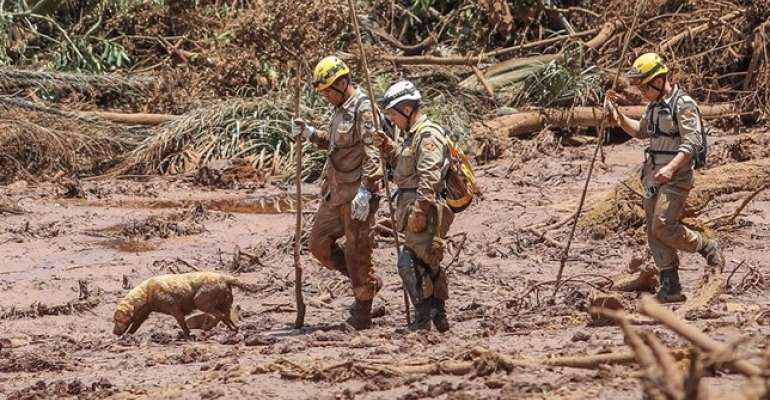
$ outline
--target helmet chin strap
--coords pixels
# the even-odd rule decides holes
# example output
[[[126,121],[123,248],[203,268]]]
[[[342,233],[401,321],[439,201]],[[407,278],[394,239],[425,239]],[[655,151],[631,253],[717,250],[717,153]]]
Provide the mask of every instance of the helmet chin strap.
[[[401,110],[397,107],[393,107],[394,110],[406,119],[407,125],[406,130],[409,130],[411,127],[411,118],[414,114],[415,111],[413,109],[408,115]]]
[[[340,104],[335,105],[337,106],[341,106],[347,99],[346,93],[348,88],[350,85],[350,80],[346,78],[345,80],[346,84],[344,89],[342,90],[341,90],[336,87],[335,88],[334,82],[330,87],[330,88],[340,94],[342,98]]]
[[[664,96],[665,84],[667,81],[667,76],[664,76],[664,80],[663,87],[657,87],[653,85],[650,83],[647,85],[649,86],[658,92],[658,97],[657,95],[656,101],[659,101]]]

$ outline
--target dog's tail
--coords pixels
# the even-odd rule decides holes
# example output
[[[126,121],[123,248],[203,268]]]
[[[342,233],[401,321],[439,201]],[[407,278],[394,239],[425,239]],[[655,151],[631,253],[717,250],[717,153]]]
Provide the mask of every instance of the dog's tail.
[[[267,284],[261,285],[250,283],[243,282],[238,279],[234,277],[227,277],[226,280],[227,284],[231,287],[235,287],[246,292],[251,293],[260,292],[270,286]]]

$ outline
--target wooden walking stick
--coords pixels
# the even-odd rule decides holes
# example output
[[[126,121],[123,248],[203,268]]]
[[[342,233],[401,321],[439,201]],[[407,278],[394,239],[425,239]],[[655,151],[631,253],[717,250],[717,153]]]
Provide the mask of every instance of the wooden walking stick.
[[[592,175],[597,156],[605,141],[606,125],[607,99],[603,102],[602,118],[598,132],[598,139],[588,171],[584,186],[571,228],[569,237],[560,260],[560,266],[557,275],[552,298],[554,298],[559,289],[562,276],[566,263],[574,236],[577,224],[584,206],[587,191]],[[624,59],[630,40],[633,35],[637,25],[639,15],[646,1],[642,0],[637,5],[631,27],[628,32],[621,52],[620,62]],[[612,90],[616,88],[621,69],[622,68],[618,67],[611,86]]]
[[[358,45],[360,51],[361,61],[365,78],[365,82],[367,86],[368,95],[371,102],[375,121],[375,129],[379,131],[381,124],[379,117],[379,113],[376,108],[374,94],[371,83],[365,51],[362,40],[357,16],[355,6],[354,0],[349,0],[349,4],[351,16],[355,31]],[[388,183],[385,162],[381,156],[381,166],[383,173],[383,185],[385,190],[396,248],[396,257],[398,257],[401,249],[395,218],[394,209]],[[403,292],[404,301],[407,324],[411,323],[409,302],[405,286]]]
[[[294,327],[298,329],[303,327],[306,308],[304,301],[302,289],[302,278],[303,272],[300,259],[302,228],[302,210],[303,210],[301,189],[302,161],[303,146],[302,139],[302,135],[298,134],[295,139],[296,171],[295,181],[296,187],[296,224],[294,250],[295,286],[296,307],[297,313]],[[294,118],[300,118],[300,100],[302,81],[298,73],[297,75],[294,94]]]

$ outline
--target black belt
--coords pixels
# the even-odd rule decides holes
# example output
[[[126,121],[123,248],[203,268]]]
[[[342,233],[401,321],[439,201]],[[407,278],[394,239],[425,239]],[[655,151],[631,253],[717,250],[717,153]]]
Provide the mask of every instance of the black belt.
[[[675,156],[680,152],[678,151],[656,150],[651,150],[649,147],[645,149],[645,153],[650,155],[650,157],[655,165],[657,165],[655,158],[656,155],[668,155]]]
[[[645,149],[645,152],[649,154],[659,154],[672,155],[676,155],[680,152],[678,151],[656,150],[651,150],[649,147]]]
[[[418,188],[398,188],[393,194],[391,200],[395,201],[398,196],[402,193],[407,192],[416,192]],[[446,199],[448,196],[448,189],[444,189],[438,193],[439,197]]]

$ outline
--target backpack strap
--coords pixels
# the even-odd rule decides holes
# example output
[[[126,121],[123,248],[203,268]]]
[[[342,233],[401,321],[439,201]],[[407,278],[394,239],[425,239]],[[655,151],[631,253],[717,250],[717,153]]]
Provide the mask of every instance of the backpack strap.
[[[673,112],[673,117],[678,125],[678,102],[681,97],[688,95],[683,89],[679,89],[680,94],[675,98],[676,102],[674,103]],[[703,123],[703,116],[701,111],[699,107],[696,107],[696,111],[698,115],[701,133],[705,133],[706,129]]]
[[[664,133],[658,129],[658,122],[656,118],[653,122],[652,120],[654,130],[656,135],[664,136],[669,137],[675,137],[680,136],[677,112],[677,108],[678,102],[682,96],[687,95],[681,88],[677,87],[677,89],[673,96],[671,103],[672,118],[674,122],[677,126],[677,132],[673,134],[668,134]],[[652,107],[648,112],[648,118],[652,118]]]

